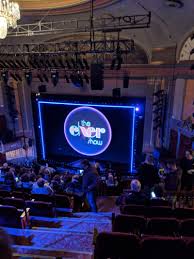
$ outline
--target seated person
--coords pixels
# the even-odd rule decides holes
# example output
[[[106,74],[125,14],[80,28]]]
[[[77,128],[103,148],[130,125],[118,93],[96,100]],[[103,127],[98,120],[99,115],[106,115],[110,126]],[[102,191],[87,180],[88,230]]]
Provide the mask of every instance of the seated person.
[[[116,187],[118,185],[118,181],[117,181],[112,173],[108,173],[108,179],[107,177],[106,183],[107,187]]]
[[[52,189],[49,185],[43,178],[39,178],[33,185],[31,193],[34,194],[38,194],[51,195],[53,194],[53,190]]]
[[[168,191],[180,191],[181,189],[181,184],[182,172],[181,168],[177,167],[176,162],[174,161],[170,161],[168,162],[167,163],[167,168],[168,168],[165,179],[165,190]]]
[[[51,182],[51,186],[50,184],[51,188],[56,192],[54,193],[62,193],[63,191],[63,183],[59,174],[58,174],[54,176]]]
[[[30,175],[28,173],[24,173],[21,177],[21,181],[17,183],[17,187],[20,188],[28,189],[32,189],[33,184],[34,183],[30,181]]]
[[[130,193],[126,195],[122,195],[117,199],[116,204],[117,205],[124,205],[131,204],[142,205],[146,203],[147,201],[147,199],[145,195],[141,190],[141,185],[140,181],[136,180],[132,180],[131,183],[131,189]]]

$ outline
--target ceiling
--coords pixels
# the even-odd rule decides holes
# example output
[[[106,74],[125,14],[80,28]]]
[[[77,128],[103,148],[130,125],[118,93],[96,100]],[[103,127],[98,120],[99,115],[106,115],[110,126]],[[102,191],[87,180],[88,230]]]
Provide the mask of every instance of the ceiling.
[[[58,1],[50,0],[33,0],[35,1],[27,0],[17,0],[17,1],[19,4],[21,9],[24,10],[39,10],[44,9],[59,8],[68,7],[77,5],[81,4],[85,2],[88,2],[88,0],[56,0]]]
[[[182,1],[185,5],[181,8],[166,6],[166,0],[94,0],[95,6],[94,17],[101,17],[105,15],[119,16],[139,14],[144,14],[149,11],[151,11],[152,15],[151,27],[146,29],[130,30],[122,31],[122,36],[126,38],[133,38],[137,44],[139,44],[148,54],[152,54],[152,49],[157,48],[163,48],[171,46],[177,46],[177,49],[181,49],[186,39],[194,30],[194,1],[192,0]],[[75,19],[79,21],[81,19],[89,19],[90,15],[89,13],[90,1],[84,0],[80,1],[74,0],[68,0],[64,1],[60,0],[37,0],[33,1],[25,0],[18,0],[21,6],[25,10],[22,10],[22,17],[19,24],[31,23],[41,21],[59,21],[71,19]],[[60,33],[60,35],[53,34],[44,36],[44,40],[42,37],[26,37],[28,42],[31,41],[35,42],[44,41],[55,41],[55,38],[65,35],[65,30],[64,33]],[[20,42],[21,37],[8,38],[12,42]],[[49,9],[49,13],[44,8]]]

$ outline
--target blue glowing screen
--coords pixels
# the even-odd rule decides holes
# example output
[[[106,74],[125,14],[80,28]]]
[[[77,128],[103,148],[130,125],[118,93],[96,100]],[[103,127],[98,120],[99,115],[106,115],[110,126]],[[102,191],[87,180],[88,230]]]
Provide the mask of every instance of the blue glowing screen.
[[[90,158],[103,161],[108,161],[121,163],[129,165],[130,170],[132,171],[134,163],[134,144],[135,126],[136,108],[135,106],[131,106],[96,104],[65,102],[43,101],[37,101],[38,106],[39,126],[40,138],[42,154],[42,159],[51,159],[62,160],[67,157],[78,158]]]

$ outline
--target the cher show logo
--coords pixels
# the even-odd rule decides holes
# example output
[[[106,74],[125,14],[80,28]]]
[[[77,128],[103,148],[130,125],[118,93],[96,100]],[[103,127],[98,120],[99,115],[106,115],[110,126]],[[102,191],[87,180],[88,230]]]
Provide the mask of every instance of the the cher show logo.
[[[64,124],[64,133],[67,141],[72,148],[79,153],[84,155],[91,156],[97,155],[103,153],[107,149],[110,144],[112,137],[112,132],[111,127],[109,122],[103,113],[96,109],[91,107],[80,107],[71,111],[66,118]]]

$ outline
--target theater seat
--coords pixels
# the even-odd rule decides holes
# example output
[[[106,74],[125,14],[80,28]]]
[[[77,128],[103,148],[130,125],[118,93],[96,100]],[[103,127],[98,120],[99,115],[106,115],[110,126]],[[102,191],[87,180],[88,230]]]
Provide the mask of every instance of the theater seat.
[[[70,208],[70,201],[68,197],[69,196],[56,194],[54,197],[54,201],[56,209],[57,208]]]
[[[11,197],[11,192],[9,191],[4,190],[0,190],[0,196],[3,197]]]
[[[183,236],[187,236],[194,237],[194,219],[186,219],[188,220],[184,220],[181,224],[180,230],[180,234]]]
[[[149,206],[169,206],[169,202],[166,200],[152,199],[154,200],[150,200],[149,202]]]
[[[168,218],[173,216],[173,212],[171,208],[172,207],[158,206],[153,206],[148,208],[147,208],[146,212],[146,216],[149,218],[155,217],[159,217],[162,218],[160,217]]]
[[[141,205],[123,205],[125,206],[121,206],[120,209],[120,210],[122,214],[133,215],[139,215],[144,216],[146,212],[146,210],[145,206]]]
[[[114,259],[129,259],[129,258],[133,259],[137,259],[139,258],[140,248],[140,241],[138,237],[134,235],[123,233],[109,233],[101,232],[97,237],[96,243],[95,245],[94,258],[97,259],[105,259],[109,258]]]
[[[185,259],[187,258],[190,259],[194,259],[194,239],[193,238],[188,240],[187,241],[187,254],[185,255]]]
[[[117,215],[115,219],[114,218],[113,226],[113,230],[114,232],[131,233],[139,235],[143,234],[145,232],[146,224],[146,220],[145,218],[140,216],[124,215]]]
[[[29,209],[30,207],[30,215],[34,216],[51,217],[55,217],[55,210],[52,203],[36,201],[26,201],[26,205]]]
[[[26,206],[25,201],[22,199],[16,198],[12,198],[8,197],[3,199],[3,204],[6,205],[13,206],[17,208],[17,209],[21,209],[25,210]]]
[[[31,194],[31,198],[35,200],[36,201],[51,202],[52,204],[53,200],[53,196],[41,194]]]
[[[18,211],[16,207],[10,206],[0,206],[0,226],[4,227],[19,228],[24,228],[26,225],[26,214],[22,211]]]
[[[147,229],[146,233],[150,235],[154,235],[169,236],[178,236],[179,230],[179,221],[173,218],[153,218],[149,220],[147,225]]]
[[[178,208],[174,210],[174,214],[176,218],[181,219],[194,219],[194,209],[184,208]]]
[[[192,258],[185,257],[186,253],[186,246],[185,242],[181,239],[180,238],[162,237],[145,237],[142,242],[141,257],[141,258],[158,259],[190,259]]]
[[[30,194],[24,191],[23,192],[19,191],[13,191],[12,193],[12,197],[18,198],[26,200],[30,200]]]

